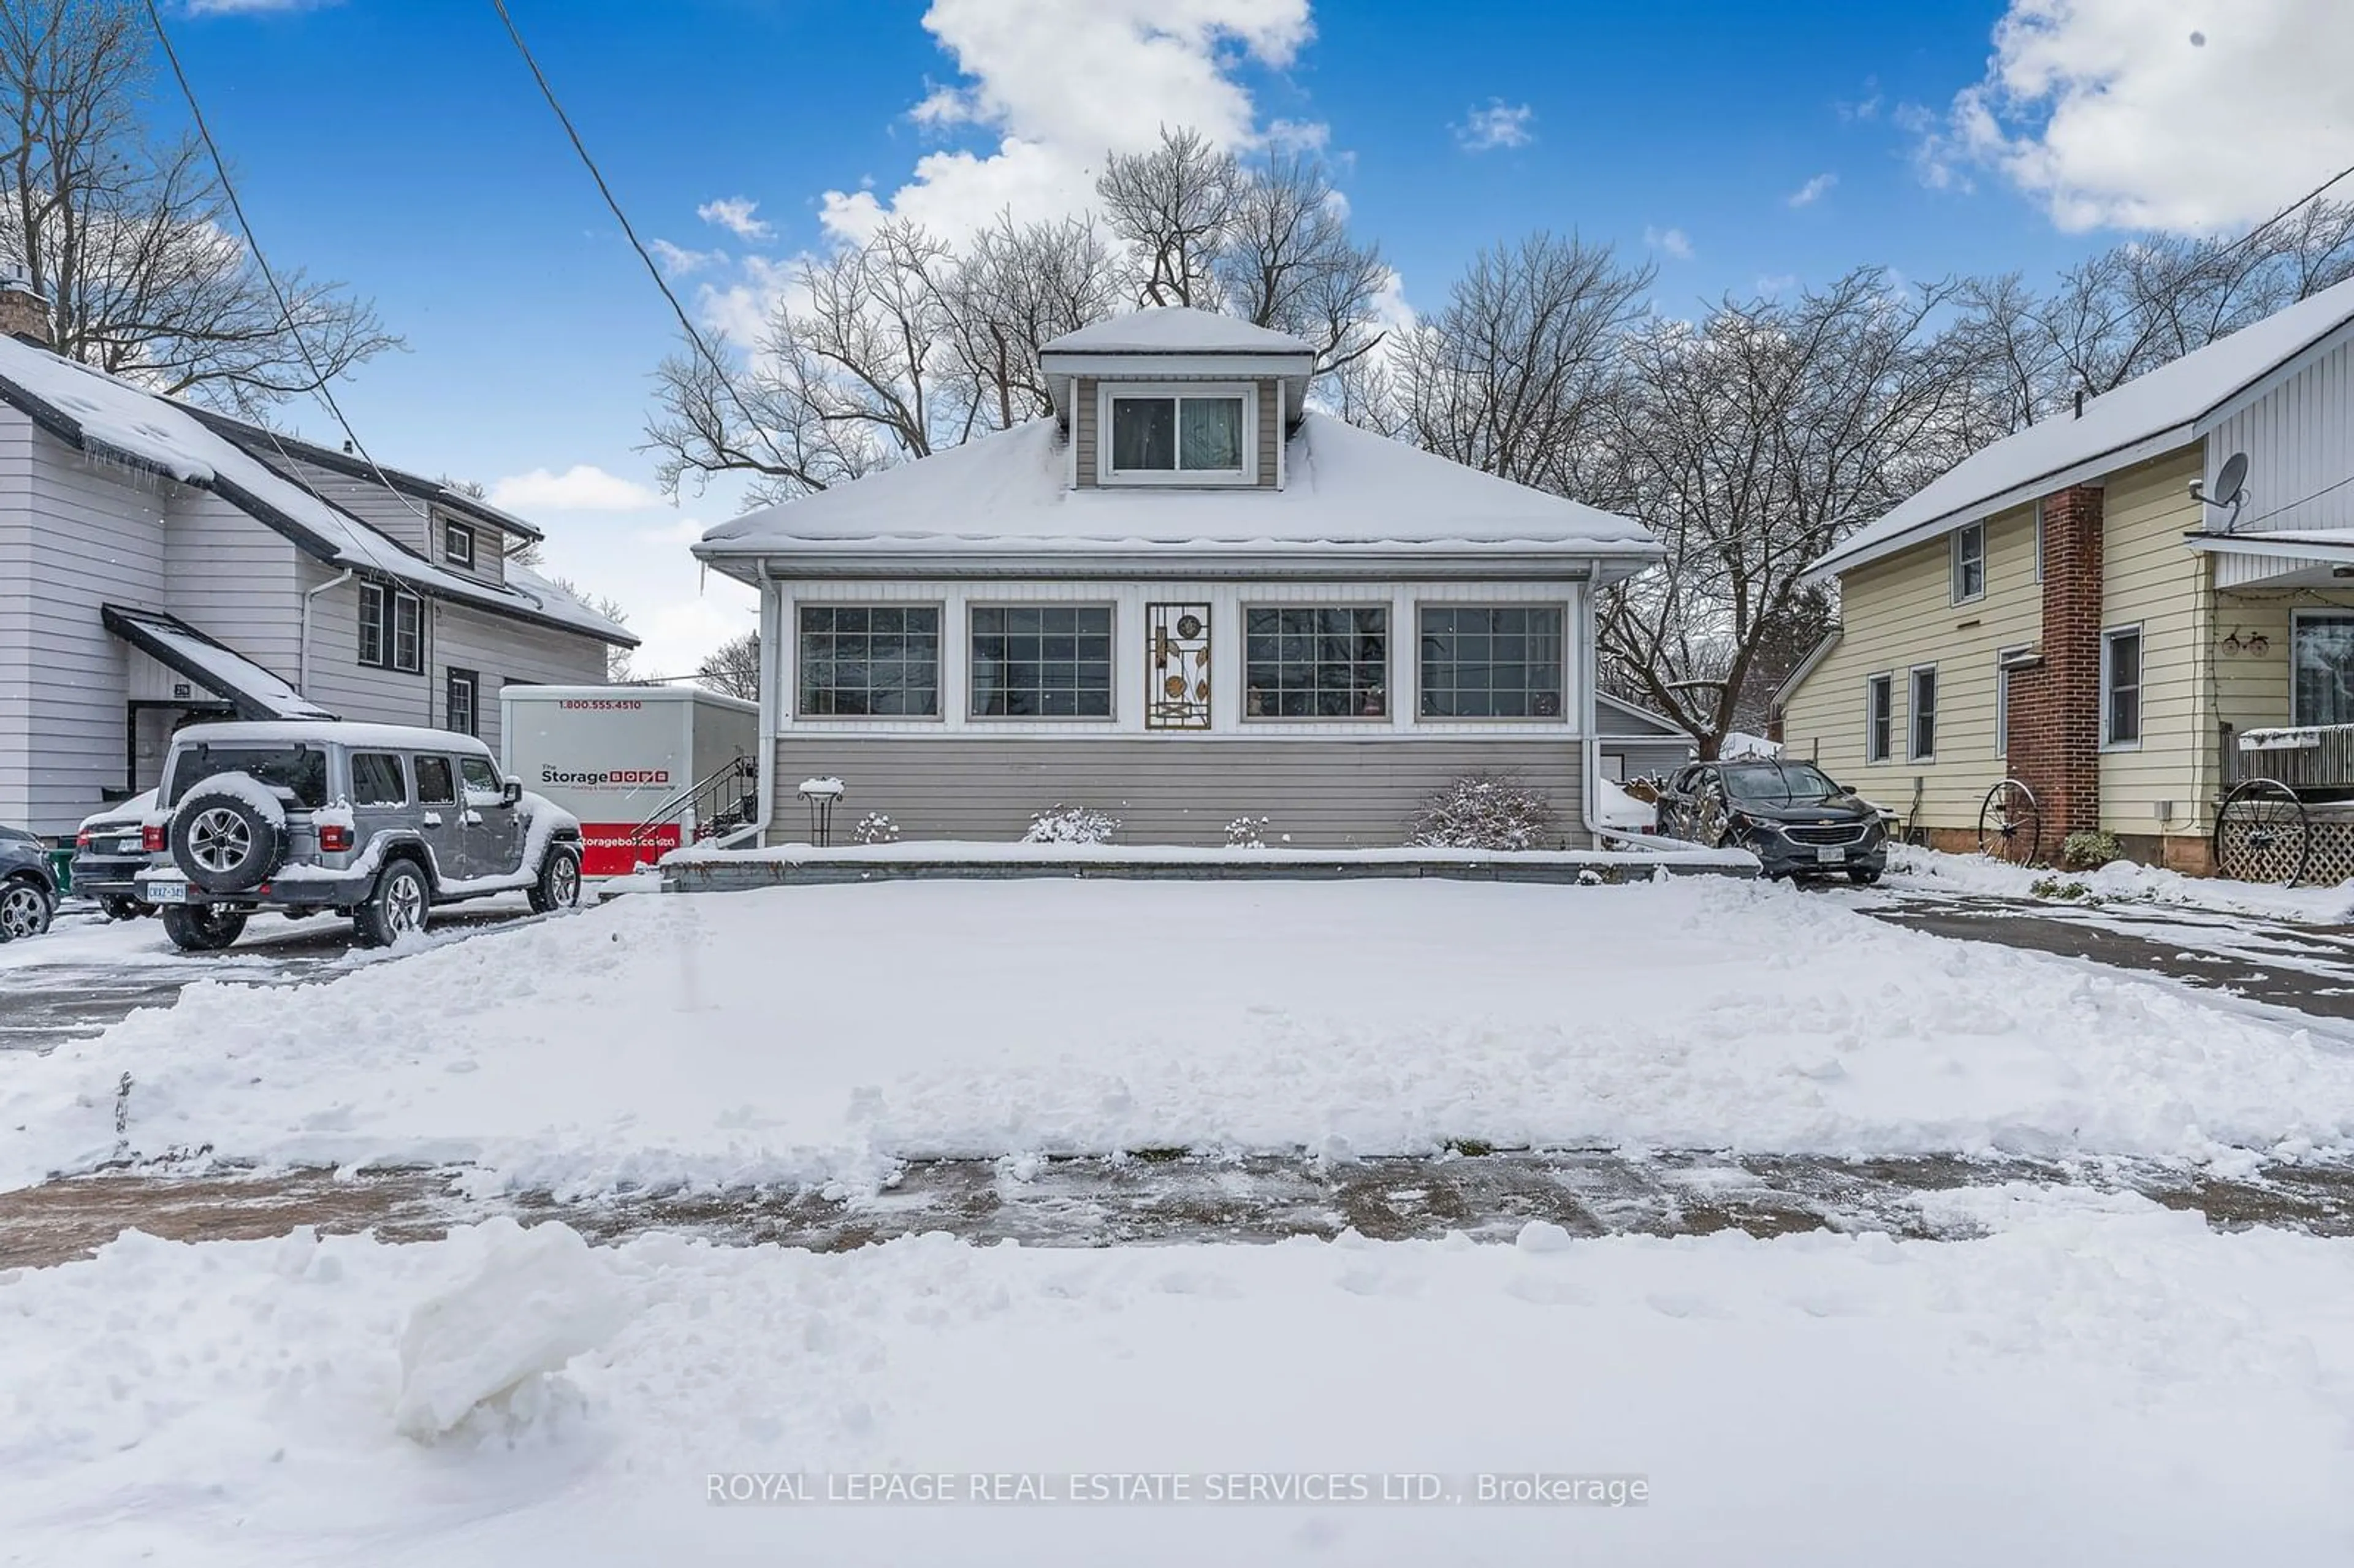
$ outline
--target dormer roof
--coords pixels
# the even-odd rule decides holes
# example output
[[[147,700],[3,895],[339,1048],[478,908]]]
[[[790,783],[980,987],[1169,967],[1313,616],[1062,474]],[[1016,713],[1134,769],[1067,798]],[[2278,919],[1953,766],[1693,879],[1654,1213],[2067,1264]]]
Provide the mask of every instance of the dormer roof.
[[[1152,307],[1092,323],[1042,344],[1042,355],[1226,355],[1315,356],[1314,347],[1298,337],[1218,313],[1182,306]]]
[[[1299,337],[1219,313],[1182,306],[1151,307],[1092,323],[1042,345],[1041,361],[1059,419],[1069,420],[1077,379],[1133,380],[1221,378],[1238,380],[1277,379],[1284,382],[1288,425],[1296,425],[1316,367],[1317,350]]]

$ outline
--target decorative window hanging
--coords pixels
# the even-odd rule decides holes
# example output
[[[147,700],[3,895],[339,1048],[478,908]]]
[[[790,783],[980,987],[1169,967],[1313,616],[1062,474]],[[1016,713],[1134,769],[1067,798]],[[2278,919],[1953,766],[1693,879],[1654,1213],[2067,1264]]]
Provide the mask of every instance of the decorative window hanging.
[[[1154,604],[1147,605],[1149,686],[1146,720],[1148,728],[1205,730],[1211,726],[1210,641],[1210,607],[1206,604]]]

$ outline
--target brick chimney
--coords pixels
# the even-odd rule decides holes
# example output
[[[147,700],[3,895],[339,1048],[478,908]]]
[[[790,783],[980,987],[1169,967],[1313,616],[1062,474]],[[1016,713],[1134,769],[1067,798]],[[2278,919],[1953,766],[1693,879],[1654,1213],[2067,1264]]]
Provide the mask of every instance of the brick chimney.
[[[27,337],[48,346],[52,341],[48,302],[32,291],[29,281],[16,276],[0,276],[0,333],[14,337]]]

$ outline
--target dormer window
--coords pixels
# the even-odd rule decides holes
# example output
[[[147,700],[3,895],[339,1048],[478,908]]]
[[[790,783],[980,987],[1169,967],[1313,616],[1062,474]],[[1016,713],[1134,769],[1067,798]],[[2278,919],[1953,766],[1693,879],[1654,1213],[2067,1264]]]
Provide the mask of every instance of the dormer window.
[[[444,533],[444,559],[450,565],[469,569],[474,567],[476,542],[474,530],[466,524],[445,520],[443,524]]]
[[[1104,433],[1099,473],[1108,483],[1245,484],[1256,482],[1256,399],[1248,385],[1216,383],[1148,385],[1110,383],[1101,387],[1100,428]]]

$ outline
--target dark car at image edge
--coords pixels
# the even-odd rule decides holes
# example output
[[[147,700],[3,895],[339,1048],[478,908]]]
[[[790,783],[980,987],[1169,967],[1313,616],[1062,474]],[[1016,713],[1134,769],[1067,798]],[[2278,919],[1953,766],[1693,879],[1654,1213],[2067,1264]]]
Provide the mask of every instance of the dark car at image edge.
[[[39,935],[48,929],[59,897],[59,889],[50,864],[48,849],[39,838],[23,830],[0,825],[0,943]]]

